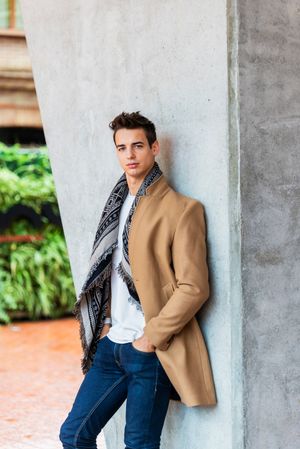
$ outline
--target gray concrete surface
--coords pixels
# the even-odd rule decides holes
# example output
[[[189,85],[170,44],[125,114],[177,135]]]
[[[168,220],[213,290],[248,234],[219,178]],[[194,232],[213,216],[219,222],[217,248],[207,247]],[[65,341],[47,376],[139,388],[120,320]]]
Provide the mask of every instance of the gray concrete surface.
[[[300,82],[300,6],[297,0],[284,1],[240,0],[238,4],[239,20],[240,153],[241,169],[242,253],[244,380],[244,396],[245,448],[268,449],[295,449],[300,447],[300,380],[299,326],[300,272],[299,244],[300,240]]]

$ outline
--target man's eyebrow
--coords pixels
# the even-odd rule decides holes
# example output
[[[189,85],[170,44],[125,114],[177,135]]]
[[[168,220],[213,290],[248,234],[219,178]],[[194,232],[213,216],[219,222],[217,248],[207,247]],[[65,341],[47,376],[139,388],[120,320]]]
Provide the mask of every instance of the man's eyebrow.
[[[143,141],[135,141],[137,142],[132,142],[132,144],[130,145],[143,144],[145,143]],[[125,144],[119,144],[115,146],[118,147],[116,148],[123,147],[125,146]]]

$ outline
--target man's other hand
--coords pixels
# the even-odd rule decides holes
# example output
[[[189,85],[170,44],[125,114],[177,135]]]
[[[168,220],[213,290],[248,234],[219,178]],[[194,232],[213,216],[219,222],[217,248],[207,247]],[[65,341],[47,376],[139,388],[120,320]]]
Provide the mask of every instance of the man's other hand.
[[[109,331],[111,326],[110,324],[104,324],[104,325],[100,334],[100,339],[104,337]]]

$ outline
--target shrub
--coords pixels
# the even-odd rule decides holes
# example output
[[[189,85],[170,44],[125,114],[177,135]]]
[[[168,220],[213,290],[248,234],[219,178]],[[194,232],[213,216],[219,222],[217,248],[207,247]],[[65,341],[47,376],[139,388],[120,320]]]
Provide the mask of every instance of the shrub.
[[[12,223],[10,227],[4,231],[2,235],[42,234],[44,239],[23,243],[19,242],[1,243],[0,274],[0,321],[7,323],[10,322],[16,311],[25,313],[30,319],[37,319],[43,317],[58,317],[72,311],[75,299],[75,293],[64,235],[62,228],[50,223],[46,217],[42,217],[43,223],[41,229],[35,229],[28,220],[20,219]],[[5,212],[14,205],[20,203],[32,207],[37,213],[41,212],[42,203],[51,202],[54,212],[59,213],[52,173],[46,147],[36,150],[21,150],[19,144],[9,148],[0,143],[0,212]]]

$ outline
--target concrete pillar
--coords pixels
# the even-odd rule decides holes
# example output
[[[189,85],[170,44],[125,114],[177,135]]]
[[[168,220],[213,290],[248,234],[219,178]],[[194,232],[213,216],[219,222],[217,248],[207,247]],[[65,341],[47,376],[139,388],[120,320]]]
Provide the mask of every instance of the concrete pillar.
[[[243,356],[245,447],[260,449],[298,448],[300,441],[299,425],[300,419],[300,383],[299,318],[300,262],[299,253],[300,231],[300,114],[300,11],[299,2],[295,0],[286,1],[238,0],[239,29],[239,55],[240,163],[240,179],[242,231],[241,236],[243,308]]]
[[[21,0],[22,9],[37,91],[77,293],[84,280],[95,230],[106,198],[121,172],[115,156],[109,122],[120,111],[140,111],[155,122],[162,148],[158,161],[169,181],[178,191],[199,199],[205,206],[208,231],[208,245],[211,280],[211,297],[199,314],[199,321],[209,350],[216,387],[218,403],[216,407],[189,407],[171,401],[162,437],[162,449],[239,449],[246,448],[264,449],[295,448],[295,413],[296,371],[294,363],[296,291],[296,269],[299,265],[296,249],[299,190],[299,157],[295,149],[298,126],[296,75],[299,59],[295,54],[299,40],[294,39],[292,31],[298,29],[299,12],[295,1],[274,3],[210,0],[123,1],[116,0],[60,2],[59,6],[50,0],[40,1],[38,7],[28,0]],[[125,403],[105,428],[108,449],[123,448],[123,434]],[[284,439],[286,425],[291,434]],[[291,71],[284,67],[284,61],[292,66]],[[264,28],[264,19],[271,25]]]

